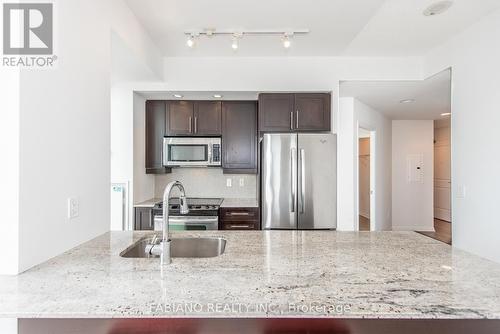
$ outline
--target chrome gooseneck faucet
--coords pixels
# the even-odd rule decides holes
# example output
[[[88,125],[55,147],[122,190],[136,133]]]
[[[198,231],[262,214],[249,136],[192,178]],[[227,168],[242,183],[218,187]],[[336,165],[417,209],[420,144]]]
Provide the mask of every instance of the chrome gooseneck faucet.
[[[189,210],[185,193],[185,190],[181,182],[177,181],[173,181],[167,185],[164,191],[163,198],[163,235],[161,243],[161,265],[167,265],[171,263],[171,254],[170,245],[171,241],[169,237],[169,200],[170,194],[173,188],[176,187],[180,190],[181,194],[179,198],[180,200],[180,214],[187,214]]]

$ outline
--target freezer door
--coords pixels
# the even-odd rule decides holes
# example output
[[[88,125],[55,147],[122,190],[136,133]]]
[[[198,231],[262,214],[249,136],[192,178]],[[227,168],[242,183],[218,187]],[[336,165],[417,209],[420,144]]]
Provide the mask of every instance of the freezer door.
[[[266,134],[263,139],[262,152],[262,223],[263,229],[297,229],[297,220],[296,216],[297,208],[297,134]]]
[[[337,142],[336,135],[330,134],[299,134],[298,140],[298,229],[335,229],[337,225]]]

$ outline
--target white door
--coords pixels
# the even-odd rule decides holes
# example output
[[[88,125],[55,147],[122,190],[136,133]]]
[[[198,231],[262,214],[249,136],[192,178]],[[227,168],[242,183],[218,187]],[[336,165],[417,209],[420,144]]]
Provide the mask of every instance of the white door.
[[[434,214],[435,218],[451,222],[451,155],[450,134],[450,130],[449,126],[444,128],[435,128],[435,140],[434,153],[435,157],[434,162]]]

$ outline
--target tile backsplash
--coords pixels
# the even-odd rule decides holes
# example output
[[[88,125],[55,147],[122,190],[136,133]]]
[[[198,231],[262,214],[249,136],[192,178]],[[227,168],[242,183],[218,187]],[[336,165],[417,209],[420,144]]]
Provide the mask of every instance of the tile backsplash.
[[[162,197],[165,186],[171,181],[178,180],[182,182],[185,188],[187,197],[210,197],[233,198],[248,198],[257,199],[257,176],[252,174],[223,174],[222,168],[173,168],[171,174],[155,175],[155,197]],[[227,187],[227,179],[231,179],[231,187]],[[243,180],[243,185],[240,185],[240,180]]]

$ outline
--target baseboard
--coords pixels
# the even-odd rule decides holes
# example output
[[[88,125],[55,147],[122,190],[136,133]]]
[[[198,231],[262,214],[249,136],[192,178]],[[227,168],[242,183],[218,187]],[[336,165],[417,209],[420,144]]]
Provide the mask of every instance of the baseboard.
[[[435,232],[434,227],[432,226],[429,227],[429,226],[426,227],[418,225],[419,226],[393,226],[392,229],[394,231],[416,231],[431,232]]]

